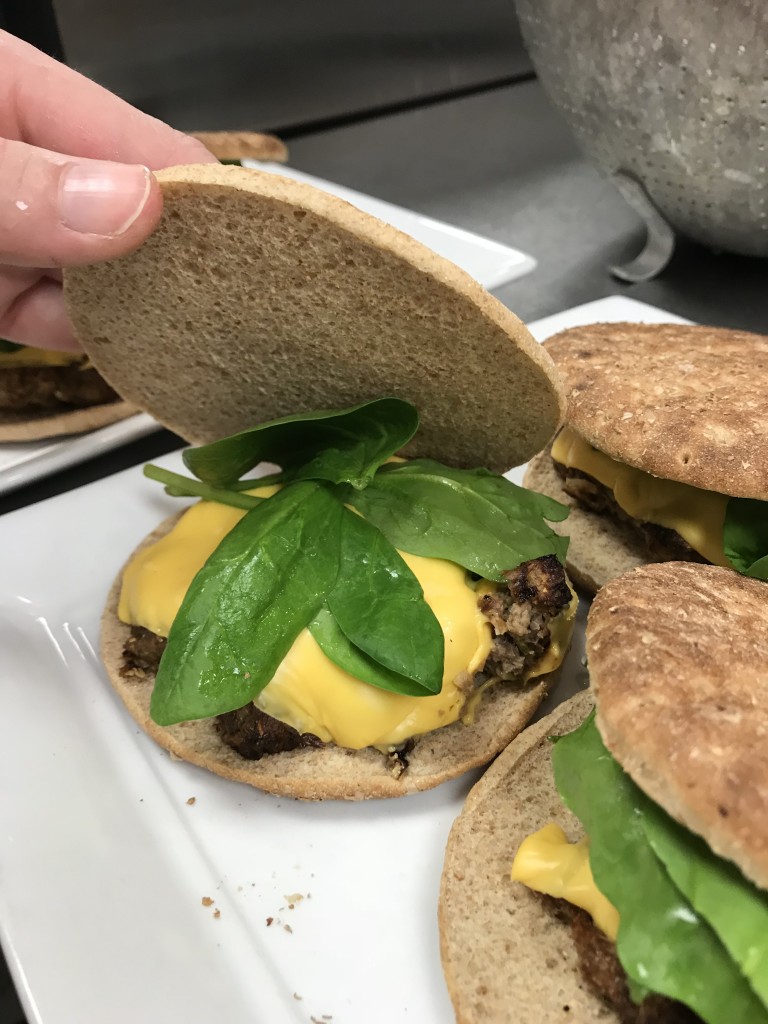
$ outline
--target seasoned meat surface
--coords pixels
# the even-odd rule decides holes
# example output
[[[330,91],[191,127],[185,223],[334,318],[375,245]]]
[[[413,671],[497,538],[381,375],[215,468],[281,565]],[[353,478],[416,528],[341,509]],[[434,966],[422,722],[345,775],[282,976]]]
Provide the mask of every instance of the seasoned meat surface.
[[[216,721],[216,727],[223,741],[245,758],[251,760],[258,760],[265,755],[278,753],[302,747],[320,747],[324,745],[318,737],[310,733],[303,734],[260,710],[253,704],[249,704],[239,709],[219,715]]]
[[[697,552],[674,530],[633,518],[618,505],[611,490],[588,475],[576,469],[562,465],[553,459],[554,466],[563,481],[563,489],[583,507],[590,511],[607,516],[630,528],[645,547],[648,560],[655,562],[679,560],[703,563],[707,561]]]
[[[586,983],[614,1012],[619,1017],[622,1024],[701,1024],[699,1017],[681,1003],[656,995],[649,996],[639,1004],[634,1003],[629,994],[625,972],[617,957],[615,944],[600,931],[586,912],[565,901],[543,897],[548,908],[560,918],[570,924],[571,934],[578,953],[580,969]]]
[[[130,636],[125,645],[123,652],[123,665],[120,672],[124,677],[152,675],[156,675],[162,655],[167,643],[166,639],[143,627],[137,626],[132,626]]]
[[[506,586],[479,597],[479,607],[492,624],[494,632],[493,646],[483,670],[484,676],[512,680],[519,678],[522,673],[542,657],[551,644],[550,624],[570,602],[572,595],[567,583],[563,567],[553,554],[523,563],[515,569],[505,572]]]
[[[0,411],[56,412],[78,407],[88,407],[116,401],[120,398],[94,369],[73,365],[57,367],[10,367],[0,368]]]

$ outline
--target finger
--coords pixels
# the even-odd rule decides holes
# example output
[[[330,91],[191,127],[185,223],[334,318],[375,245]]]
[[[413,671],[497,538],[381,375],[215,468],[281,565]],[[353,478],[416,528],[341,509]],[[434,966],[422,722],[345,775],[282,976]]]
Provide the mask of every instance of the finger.
[[[90,80],[7,33],[0,31],[0,136],[37,145],[53,151],[84,157],[143,164],[153,169],[184,163],[215,162],[215,158],[202,144],[152,117],[141,112]]]
[[[60,349],[78,351],[79,347],[65,311],[61,284],[46,278],[41,278],[17,296],[4,313],[0,313],[0,337],[16,343],[51,349]]]
[[[136,248],[153,230],[161,214],[162,200],[158,184],[147,168],[142,166],[90,160],[73,160],[21,143],[0,139],[0,262],[18,266],[59,267],[106,260],[122,255]]]

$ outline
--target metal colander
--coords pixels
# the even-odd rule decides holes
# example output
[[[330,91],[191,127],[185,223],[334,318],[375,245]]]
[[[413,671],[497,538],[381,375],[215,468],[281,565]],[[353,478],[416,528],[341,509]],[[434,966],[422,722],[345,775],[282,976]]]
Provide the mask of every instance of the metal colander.
[[[583,150],[606,174],[632,177],[641,183],[656,208],[677,231],[708,246],[748,255],[768,256],[768,2],[760,0],[517,0],[518,14],[533,63],[547,92],[565,116]]]

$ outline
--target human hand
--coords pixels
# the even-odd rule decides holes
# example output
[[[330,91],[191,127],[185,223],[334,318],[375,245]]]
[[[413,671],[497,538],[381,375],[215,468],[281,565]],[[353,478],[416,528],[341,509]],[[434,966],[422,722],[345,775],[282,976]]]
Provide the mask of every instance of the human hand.
[[[216,161],[203,145],[138,110],[96,84],[7,33],[0,31],[0,338],[47,348],[78,348],[63,306],[60,268],[114,258],[137,248],[155,228],[162,210],[162,195],[151,170],[178,164]]]

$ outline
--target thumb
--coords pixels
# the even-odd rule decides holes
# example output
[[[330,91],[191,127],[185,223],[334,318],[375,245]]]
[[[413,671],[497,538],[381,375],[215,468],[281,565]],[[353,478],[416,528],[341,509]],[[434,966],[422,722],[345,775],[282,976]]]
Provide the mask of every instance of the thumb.
[[[162,198],[158,184],[148,168],[138,165],[68,157],[19,142],[0,139],[0,263],[18,266],[59,267],[94,262],[123,255],[140,245],[157,224],[162,210]]]

